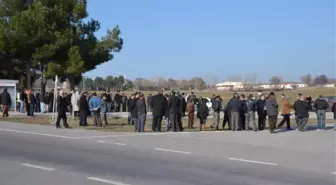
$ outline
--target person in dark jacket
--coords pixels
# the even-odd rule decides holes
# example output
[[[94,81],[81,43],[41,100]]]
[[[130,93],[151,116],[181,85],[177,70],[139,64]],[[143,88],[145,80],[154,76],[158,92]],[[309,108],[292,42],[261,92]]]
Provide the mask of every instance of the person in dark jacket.
[[[240,97],[240,101],[241,105],[240,103],[239,118],[239,127],[240,129],[238,130],[245,130],[245,112],[246,114],[245,106],[246,98],[244,94],[243,93]],[[248,131],[248,128],[247,129]]]
[[[34,94],[30,89],[29,92],[27,96],[28,96],[29,113],[29,116],[34,117],[34,113],[36,104],[36,99]]]
[[[122,101],[122,96],[120,95],[120,91],[118,90],[114,98],[116,106],[116,112],[120,112]]]
[[[256,105],[257,112],[258,116],[258,130],[260,130],[260,131],[265,129],[265,125],[267,113],[266,110],[266,105],[265,94],[261,94],[259,99],[257,100]]]
[[[274,92],[271,92],[269,96],[266,100],[266,108],[267,114],[269,118],[269,129],[270,133],[275,133],[275,130],[278,118],[278,107],[279,107],[277,102],[276,99]]]
[[[186,114],[186,108],[187,104],[185,96],[185,93],[183,93],[181,94],[182,100],[182,117],[185,117],[186,116],[185,112]]]
[[[128,124],[130,124],[135,125],[136,123],[136,119],[137,117],[134,110],[135,110],[135,102],[136,104],[135,94],[133,94],[130,96],[130,100],[129,98],[127,102],[128,113],[129,111],[128,118]]]
[[[239,129],[239,114],[241,107],[241,102],[238,97],[238,94],[236,93],[234,93],[233,97],[230,99],[227,105],[227,109],[231,112],[229,112],[230,116],[230,122],[232,131],[235,131]]]
[[[4,88],[4,89],[0,96],[1,100],[1,104],[3,107],[3,112],[2,116],[4,117],[8,117],[9,116],[8,111],[9,111],[9,107],[10,107],[12,103],[10,94],[7,92],[7,88]]]
[[[122,94],[122,112],[126,112],[127,108],[127,97],[123,92]]]
[[[177,116],[179,117],[177,117],[179,129],[179,131],[183,131],[182,119],[183,115],[183,110],[185,110],[184,105],[185,100],[184,99],[182,95],[181,95],[178,91],[177,96],[179,100],[179,106],[178,111],[179,109]]]
[[[245,103],[244,105],[245,107],[245,130],[248,131],[249,129],[249,123],[252,122],[252,129],[253,131],[257,131],[256,123],[255,122],[255,118],[256,104],[252,94],[251,93],[248,97],[248,99]]]
[[[163,96],[163,92],[164,91],[160,90],[157,95],[156,95],[152,97],[151,106],[153,110],[152,115],[153,113],[152,127],[152,131],[155,132],[161,132],[161,125],[164,114],[165,116],[165,111],[167,107],[167,101],[165,97]]]
[[[304,97],[301,95],[298,100],[294,103],[293,108],[295,110],[297,118],[297,129],[302,132],[305,130],[305,127],[308,121],[309,115],[309,111],[310,107]]]
[[[220,113],[222,109],[222,104],[220,100],[220,96],[215,96],[214,94],[214,96],[211,100],[212,107],[213,113],[214,122],[213,122],[212,126],[211,126],[213,130],[218,130],[220,119]]]
[[[106,111],[111,112],[112,104],[112,98],[110,93],[106,93],[106,100],[108,108],[108,110]]]
[[[86,97],[86,93],[84,91],[80,97],[79,102],[79,111],[80,123],[79,121],[80,126],[85,126],[89,125],[87,123],[87,115],[89,108],[88,102]]]
[[[200,121],[200,131],[203,131],[207,120],[207,118],[209,115],[209,110],[206,104],[207,100],[206,99],[202,99],[199,106],[198,110],[198,114],[197,114]]]
[[[137,99],[136,103],[135,107],[136,105],[137,117],[138,115],[136,130],[138,132],[144,132],[145,130],[146,115],[147,115],[146,104],[144,97],[143,93],[139,94],[139,99]]]
[[[61,119],[63,120],[63,124],[65,128],[70,128],[70,127],[67,122],[67,118],[66,113],[68,106],[68,101],[67,101],[63,91],[61,91],[60,90],[59,95],[57,98],[57,113],[58,111],[56,122],[56,128],[61,128],[60,123]]]
[[[228,126],[228,130],[231,130],[230,117],[228,116],[230,116],[228,108],[228,106],[225,106],[223,109],[224,119],[223,117],[222,127],[223,131],[225,128],[226,123]]]
[[[41,93],[37,92],[35,93],[34,94],[36,102],[35,111],[36,112],[41,112],[41,105],[40,94]]]
[[[152,102],[151,104],[152,100],[152,94],[148,94],[147,99],[147,104],[148,108],[147,106],[148,110],[148,111],[152,111],[152,106],[151,108]]]
[[[48,100],[49,104],[48,106],[48,110],[49,114],[51,112],[53,112],[54,97],[54,90],[53,90],[49,93]]]
[[[19,112],[24,113],[24,99],[25,95],[24,90],[21,90],[20,93],[19,99],[20,105]]]
[[[165,111],[164,120],[165,118],[166,131],[169,131],[171,127],[170,125],[169,114],[169,106],[168,108],[169,95],[167,94],[165,94],[166,102],[167,100],[167,105]]]
[[[317,125],[319,130],[324,130],[325,128],[326,111],[329,107],[329,105],[327,101],[323,98],[323,95],[319,95],[319,98],[316,99],[314,103],[314,108],[316,112],[317,116],[317,120],[318,124]]]
[[[179,132],[180,130],[178,119],[178,115],[180,111],[179,109],[180,99],[176,96],[176,92],[174,91],[172,91],[170,96],[169,99],[168,103],[169,111],[169,118],[171,126],[171,130],[174,132]]]
[[[331,110],[333,112],[334,118],[336,121],[336,102],[334,102]],[[336,130],[336,122],[335,120],[334,123],[334,130]]]

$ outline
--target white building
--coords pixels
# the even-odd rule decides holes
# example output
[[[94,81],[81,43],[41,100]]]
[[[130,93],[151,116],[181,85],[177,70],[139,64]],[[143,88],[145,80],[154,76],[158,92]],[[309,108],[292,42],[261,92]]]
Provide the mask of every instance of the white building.
[[[308,85],[303,83],[289,82],[288,83],[284,82],[286,83],[274,84],[262,84],[258,85],[259,88],[264,89],[273,89],[277,88],[284,89],[288,89],[288,90],[296,88],[303,88],[308,87]]]
[[[224,83],[220,83],[216,84],[217,91],[218,90],[222,91],[225,90],[241,89],[242,89],[247,85],[251,83],[241,82],[222,82]]]

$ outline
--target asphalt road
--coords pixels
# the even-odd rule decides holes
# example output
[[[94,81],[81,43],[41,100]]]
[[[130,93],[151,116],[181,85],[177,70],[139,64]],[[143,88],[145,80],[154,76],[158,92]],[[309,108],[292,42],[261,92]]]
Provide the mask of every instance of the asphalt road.
[[[269,185],[332,185],[336,184],[335,156],[335,131],[331,129],[326,131],[309,131],[302,133],[295,131],[280,131],[276,134],[272,135],[265,131],[259,132],[233,132],[229,131],[215,132],[181,133],[112,133],[72,129],[71,130],[63,129],[57,130],[53,127],[4,122],[0,122],[0,185],[58,185],[62,184],[81,185],[109,184],[116,185]]]

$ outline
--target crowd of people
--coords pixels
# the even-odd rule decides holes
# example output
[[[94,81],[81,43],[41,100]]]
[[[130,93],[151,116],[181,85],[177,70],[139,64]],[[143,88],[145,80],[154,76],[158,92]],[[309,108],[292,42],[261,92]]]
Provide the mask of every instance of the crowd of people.
[[[286,122],[287,130],[292,130],[290,117],[292,109],[294,111],[296,124],[299,131],[305,131],[309,116],[309,112],[314,110],[316,113],[318,130],[325,130],[326,111],[329,107],[328,103],[321,94],[314,102],[310,96],[306,97],[298,93],[297,100],[291,105],[289,98],[283,93],[279,105],[274,93],[266,94],[260,94],[256,97],[251,93],[247,97],[243,94],[234,93],[232,97],[225,106],[220,96],[213,95],[211,99],[211,107],[207,107],[208,99],[196,96],[192,91],[189,95],[174,91],[169,94],[163,94],[163,91],[159,91],[157,95],[152,96],[150,93],[146,99],[144,94],[140,92],[133,93],[128,99],[126,95],[118,91],[113,97],[111,93],[94,93],[75,91],[67,94],[62,91],[58,91],[56,97],[53,91],[45,93],[43,97],[37,92],[33,92],[29,90],[19,92],[17,98],[19,105],[19,111],[24,113],[24,105],[26,108],[27,116],[34,116],[34,112],[53,112],[53,108],[57,111],[56,127],[61,129],[60,122],[62,119],[65,128],[70,128],[67,122],[67,118],[66,113],[69,112],[75,116],[79,117],[79,126],[88,126],[87,117],[92,115],[93,121],[93,125],[101,127],[108,124],[107,112],[129,112],[128,123],[134,125],[136,132],[144,132],[148,110],[152,112],[152,132],[162,132],[161,124],[164,120],[166,131],[178,132],[183,131],[182,118],[187,116],[189,129],[194,128],[195,116],[199,119],[199,128],[202,132],[209,116],[210,109],[212,109],[213,122],[211,126],[212,130],[218,130],[221,120],[220,113],[224,112],[224,117],[222,121],[222,129],[224,130],[227,124],[229,130],[235,131],[242,130],[251,130],[256,131],[265,129],[266,118],[268,117],[269,129],[270,133],[275,133],[276,128],[281,128]],[[1,95],[1,104],[3,108],[3,117],[8,117],[8,109],[11,105],[11,98],[6,88]],[[332,107],[332,111],[336,120],[336,102]],[[284,118],[277,124],[280,107],[280,114]],[[55,96],[56,100],[54,105]]]

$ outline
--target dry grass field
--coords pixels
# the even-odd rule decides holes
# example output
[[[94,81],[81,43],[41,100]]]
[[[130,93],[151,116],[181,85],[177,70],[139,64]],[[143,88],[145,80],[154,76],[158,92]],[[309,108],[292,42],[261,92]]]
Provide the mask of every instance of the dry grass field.
[[[293,90],[279,91],[275,92],[277,98],[279,101],[281,97],[281,94],[285,94],[286,96],[291,97],[291,101],[295,101],[296,98],[298,93],[302,93],[305,96],[311,95],[313,99],[317,98],[319,94],[321,94],[325,96],[336,96],[336,88],[299,88],[301,89]],[[196,96],[211,97],[215,94],[216,95],[220,95],[223,100],[224,103],[228,102],[228,100],[232,97],[233,93],[233,92],[210,91],[209,91],[194,91],[194,92]],[[256,95],[258,93],[256,92],[239,92],[237,93],[248,95],[248,94],[252,94]],[[149,94],[157,94],[157,92],[142,91],[146,96]],[[122,93],[124,93],[128,96],[134,92],[128,91],[126,91]],[[182,91],[185,93],[191,93],[188,91]],[[265,91],[262,93],[268,93],[271,91]],[[165,92],[168,93],[170,92]]]

